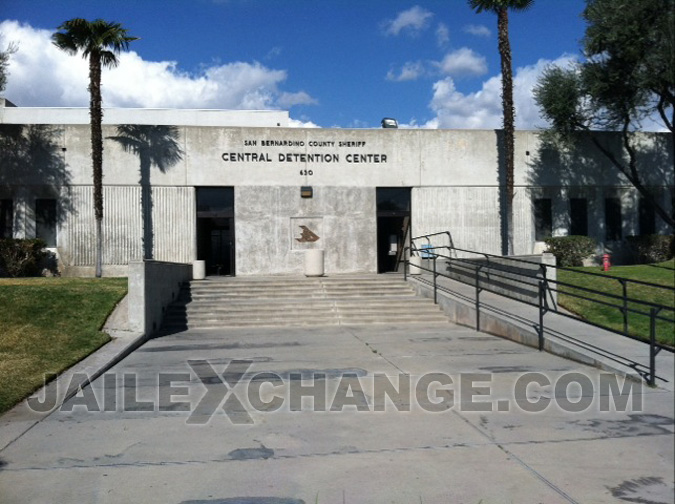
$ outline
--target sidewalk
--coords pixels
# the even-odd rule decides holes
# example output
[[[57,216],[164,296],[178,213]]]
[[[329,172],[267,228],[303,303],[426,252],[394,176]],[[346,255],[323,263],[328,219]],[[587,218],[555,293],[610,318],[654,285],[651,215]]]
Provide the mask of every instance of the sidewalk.
[[[544,317],[545,339],[545,350],[555,354],[639,380],[644,380],[645,373],[649,373],[649,345],[549,311]],[[480,327],[482,331],[511,339],[527,345],[537,347],[538,337],[539,311],[537,307],[483,290],[480,294]],[[475,300],[475,287],[443,277],[437,277],[438,302],[454,323],[476,328]],[[675,391],[675,354],[663,350],[656,356],[656,386],[671,391]],[[407,277],[421,295],[433,298],[433,274],[424,273]]]
[[[0,500],[5,504],[66,502],[129,503],[330,504],[512,504],[614,504],[630,502],[673,504],[673,393],[640,385],[630,389],[631,400],[602,390],[602,371],[468,328],[438,323],[430,325],[379,325],[191,330],[150,340],[106,373],[111,380],[97,379],[89,390],[100,409],[89,408],[74,398],[0,452]],[[558,386],[566,377],[585,376],[593,385],[586,392]],[[548,384],[531,383],[526,391],[516,385],[527,372],[549,380]],[[194,362],[206,362],[214,373],[196,374]],[[118,399],[110,408],[106,401],[113,393]],[[393,393],[385,400],[382,393],[386,388]],[[542,410],[528,408],[534,404],[545,405]],[[453,381],[432,382],[446,376]],[[581,402],[584,409],[569,408]],[[603,401],[616,407],[603,408]]]
[[[111,336],[112,340],[62,373],[54,380],[32,395],[46,397],[54,396],[58,398],[57,404],[60,405],[76,394],[79,388],[87,385],[127,356],[147,341],[147,337],[142,334],[126,330],[127,297],[125,296],[108,319],[103,329]],[[0,416],[0,452],[46,417],[52,413],[37,413],[28,407],[26,399]]]

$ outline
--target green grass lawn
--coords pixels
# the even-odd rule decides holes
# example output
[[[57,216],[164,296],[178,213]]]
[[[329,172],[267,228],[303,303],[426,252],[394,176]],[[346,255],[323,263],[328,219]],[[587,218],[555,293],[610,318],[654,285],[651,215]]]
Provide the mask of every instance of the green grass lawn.
[[[667,286],[675,288],[675,261],[671,260],[666,262],[657,264],[613,267],[606,273],[602,272],[600,267],[573,268],[574,271],[558,270],[558,281],[621,296],[622,288],[618,280],[576,273],[576,271],[588,271]],[[590,321],[619,331],[623,331],[623,315],[619,309],[600,305],[589,301],[578,299],[564,293],[573,293],[621,305],[621,301],[604,298],[600,295],[586,293],[578,289],[560,286],[559,302],[562,307]],[[673,291],[635,284],[628,282],[627,297],[671,307],[675,307],[675,297]],[[671,322],[657,320],[657,341],[675,347],[675,325],[672,321],[674,312],[664,311],[662,315],[671,319]],[[649,339],[649,317],[633,313],[628,313],[629,333],[643,339]],[[635,303],[629,303],[629,307],[648,312],[649,307]]]
[[[121,278],[19,278],[15,279],[0,279],[0,385],[0,413],[7,410],[43,385],[45,373],[60,373],[85,357],[111,339],[100,329],[108,316],[127,292],[127,278]]]

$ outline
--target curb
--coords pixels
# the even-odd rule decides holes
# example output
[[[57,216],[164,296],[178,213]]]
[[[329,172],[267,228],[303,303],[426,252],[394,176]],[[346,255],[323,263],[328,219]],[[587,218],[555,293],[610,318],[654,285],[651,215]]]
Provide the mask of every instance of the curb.
[[[0,453],[40,422],[56,411],[69,399],[76,395],[80,389],[87,386],[145,343],[149,338],[144,334],[121,331],[108,331],[113,339],[59,375],[53,380],[35,392],[29,397],[42,396],[55,393],[57,398],[56,402],[53,408],[47,412],[42,413],[33,411],[28,405],[27,398],[0,416]]]

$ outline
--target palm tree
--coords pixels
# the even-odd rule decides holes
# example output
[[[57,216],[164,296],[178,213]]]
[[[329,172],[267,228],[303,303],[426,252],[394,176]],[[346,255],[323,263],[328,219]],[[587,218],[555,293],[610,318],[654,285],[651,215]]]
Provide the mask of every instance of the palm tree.
[[[485,11],[495,12],[498,18],[498,45],[501,61],[502,85],[503,124],[505,157],[505,209],[506,219],[502,218],[502,227],[506,228],[502,238],[502,255],[513,254],[513,209],[514,187],[514,132],[515,112],[513,100],[513,86],[512,61],[509,37],[508,18],[508,10],[520,11],[528,9],[534,2],[534,0],[468,0],[470,7],[478,13]]]
[[[152,212],[153,204],[150,180],[150,169],[154,165],[163,173],[182,159],[182,151],[178,142],[178,128],[174,126],[130,125],[119,125],[117,129],[117,135],[109,138],[119,143],[125,151],[139,156],[140,166],[141,204],[143,231],[143,259],[154,259],[154,237]]]
[[[103,142],[102,137],[101,75],[102,67],[115,67],[118,63],[117,55],[123,50],[127,49],[130,42],[138,39],[127,35],[127,31],[119,23],[109,22],[99,19],[90,22],[80,18],[75,18],[63,23],[52,37],[53,44],[66,52],[74,55],[81,51],[84,58],[89,60],[90,120],[94,194],[94,207],[96,226],[96,277],[102,277],[102,225],[103,213],[102,168]]]

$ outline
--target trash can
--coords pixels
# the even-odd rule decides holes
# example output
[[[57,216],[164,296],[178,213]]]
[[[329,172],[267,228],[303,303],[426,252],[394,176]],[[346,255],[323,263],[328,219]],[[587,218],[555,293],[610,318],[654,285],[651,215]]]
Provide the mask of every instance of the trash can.
[[[311,277],[324,275],[324,249],[310,249],[305,251],[305,276]]]
[[[422,264],[422,257],[418,256],[411,256],[409,259],[409,274],[412,275],[420,275],[422,272],[421,268]]]
[[[198,260],[193,262],[193,280],[201,280],[205,279],[206,274],[205,269],[205,260]]]

